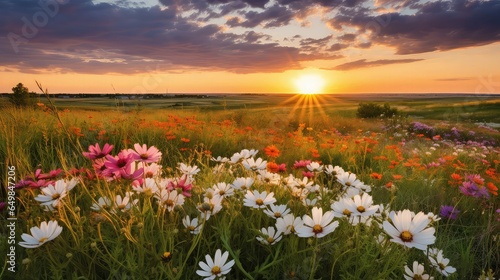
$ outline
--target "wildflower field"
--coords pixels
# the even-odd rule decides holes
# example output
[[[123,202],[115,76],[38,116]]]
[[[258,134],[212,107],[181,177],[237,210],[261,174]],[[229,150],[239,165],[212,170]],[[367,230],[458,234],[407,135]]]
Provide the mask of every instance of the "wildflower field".
[[[5,258],[0,275],[1,279],[372,279],[498,279],[500,273],[500,203],[497,190],[500,183],[500,132],[490,122],[500,122],[498,111],[500,100],[475,100],[472,104],[462,100],[397,100],[393,101],[403,114],[389,118],[362,119],[355,116],[358,101],[353,97],[348,100],[278,102],[272,97],[270,103],[234,108],[218,102],[217,107],[161,109],[144,105],[133,107],[65,107],[42,101],[36,110],[3,107],[0,116],[1,221],[0,250]]]

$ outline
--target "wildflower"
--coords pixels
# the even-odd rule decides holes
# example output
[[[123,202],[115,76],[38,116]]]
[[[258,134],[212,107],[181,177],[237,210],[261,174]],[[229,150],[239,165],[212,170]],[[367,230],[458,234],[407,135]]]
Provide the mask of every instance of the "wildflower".
[[[345,173],[338,174],[336,175],[337,179],[337,183],[338,182],[348,189],[350,188],[354,188],[365,191],[365,192],[369,192],[371,191],[371,187],[364,184],[364,183],[357,179],[356,175],[353,173],[347,172],[343,172]]]
[[[430,221],[432,222],[436,222],[442,219],[437,215],[431,212],[430,211],[427,215]]]
[[[306,168],[307,165],[311,163],[311,160],[301,160],[299,161],[295,161],[294,165],[293,166],[294,169]]]
[[[435,256],[431,255],[430,254],[429,259],[434,268],[440,273],[444,276],[447,277],[451,274],[455,272],[456,272],[456,268],[452,267],[453,266],[448,266],[450,260],[446,258],[444,258],[442,250],[439,250],[437,254]]]
[[[459,188],[462,193],[467,196],[472,196],[478,198],[484,197],[485,198],[489,198],[489,194],[487,189],[481,186],[479,186],[475,183],[470,181],[465,181]]]
[[[444,205],[440,207],[440,216],[444,218],[449,218],[447,219],[455,220],[460,212],[459,210],[455,209],[455,207],[454,206]]]
[[[123,150],[116,156],[106,155],[106,160],[104,163],[106,169],[103,171],[105,176],[111,176],[113,175],[119,177],[120,175],[120,171],[123,170],[128,169],[128,167],[132,164],[133,160],[133,155],[124,150]]]
[[[213,189],[214,194],[223,197],[229,197],[233,195],[234,195],[234,189],[230,187],[232,186],[229,184],[227,184],[223,182],[221,183],[217,183],[217,184],[212,186],[212,191]]]
[[[107,143],[104,145],[102,149],[100,147],[98,143],[96,143],[95,146],[90,145],[88,149],[90,151],[88,152],[83,152],[83,155],[91,160],[93,160],[103,158],[107,156],[110,153],[114,146]]]
[[[287,214],[282,217],[278,218],[275,225],[277,229],[277,230],[281,231],[285,235],[287,235],[291,233],[296,233],[295,228],[297,228],[303,225],[303,221],[302,221],[301,217],[296,217],[295,218],[293,214]]]
[[[159,200],[158,203],[163,206],[166,207],[169,212],[173,211],[175,206],[179,205],[179,207],[183,205],[185,200],[183,195],[182,194],[178,194],[176,190],[170,191],[166,189],[161,189],[160,192],[155,195],[155,197]]]
[[[279,230],[275,230],[275,228],[271,226],[270,227],[261,229],[261,232],[263,236],[259,236],[255,238],[265,245],[273,245],[280,241],[282,238],[282,232]]]
[[[219,163],[225,163],[229,161],[230,160],[226,157],[224,157],[218,156],[217,158],[211,157],[211,160]]]
[[[132,201],[130,201],[130,197],[131,196],[127,195],[122,198],[120,195],[116,195],[115,200],[115,206],[120,210],[123,212],[130,210],[131,207],[137,204],[138,200],[139,199],[136,199]]]
[[[99,211],[103,210],[108,209],[112,206],[112,204],[111,200],[107,197],[100,197],[97,202],[93,203],[93,204],[90,208],[95,211]]]
[[[159,191],[159,189],[155,180],[151,178],[147,178],[138,186],[133,185],[132,188],[135,191],[139,193],[143,193],[148,196],[151,196]]]
[[[324,170],[326,174],[335,176],[338,175],[339,175],[345,172],[341,167],[337,166],[333,167],[332,165],[327,165]]]
[[[233,189],[238,190],[244,190],[248,189],[253,185],[254,181],[254,179],[249,177],[245,178],[243,177],[239,177],[235,179],[232,184],[230,184]]]
[[[129,149],[130,154],[132,154],[132,159],[147,163],[159,162],[161,158],[162,154],[156,147],[152,146],[148,148],[147,148],[146,144],[141,145],[137,143],[133,145],[135,150]]]
[[[258,174],[257,179],[261,182],[276,186],[280,184],[281,178],[282,177],[278,174],[270,172],[268,172],[265,170],[258,170],[259,176]]]
[[[195,165],[193,166],[187,166],[186,164],[182,163],[179,164],[181,165],[177,168],[185,175],[190,175],[188,176],[195,175],[201,170]]]
[[[222,209],[222,205],[223,197],[219,196],[214,196],[210,197],[206,196],[204,197],[204,201],[200,206],[199,204],[198,210],[201,214],[201,216],[204,220],[208,220],[209,219],[211,215],[213,215],[217,213]]]
[[[492,195],[497,196],[498,196],[498,187],[496,187],[493,183],[489,182],[486,186],[488,190]]]
[[[263,160],[261,159],[263,158],[259,158],[256,160],[253,158],[246,158],[248,159],[244,159],[242,163],[246,169],[254,171],[258,170],[262,170],[266,169],[267,163],[267,161]]]
[[[406,280],[420,279],[423,280],[430,280],[435,279],[427,274],[424,274],[424,267],[423,265],[418,263],[418,261],[414,261],[413,264],[413,270],[411,270],[406,264],[404,267],[406,275],[403,275]]]
[[[167,189],[170,190],[178,190],[180,193],[182,190],[182,194],[187,197],[191,197],[192,183],[192,178],[187,175],[182,175],[182,177],[177,179],[171,180],[168,182]]]
[[[339,223],[338,221],[332,222],[334,216],[332,211],[327,211],[323,216],[323,212],[322,208],[314,207],[312,210],[312,219],[309,215],[304,215],[302,219],[305,224],[295,229],[299,237],[312,237],[321,238],[334,231],[338,227]]]
[[[412,216],[412,212],[408,210],[403,210],[396,213],[393,210],[389,215],[392,224],[388,221],[383,221],[383,229],[392,237],[391,241],[402,245],[409,248],[414,247],[421,250],[425,250],[427,246],[434,243],[436,238],[434,235],[435,231],[433,227],[426,228],[430,222],[426,214],[420,212],[413,217]]]
[[[348,210],[352,215],[361,216],[367,217],[373,215],[379,209],[378,205],[373,205],[372,206],[373,202],[372,196],[366,193],[364,193],[360,196],[361,195],[355,195],[352,199],[348,199],[346,202],[346,206]]]
[[[290,208],[289,210],[286,205],[277,205],[271,204],[269,209],[264,210],[264,213],[270,217],[276,219],[282,217],[286,215],[290,212]]]
[[[172,253],[170,252],[164,252],[161,256],[162,261],[166,263],[168,263],[172,258]]]
[[[321,172],[323,169],[323,165],[321,165],[317,162],[313,162],[309,163],[306,167],[309,171],[314,172]]]
[[[231,269],[235,262],[232,260],[226,263],[229,253],[225,251],[222,255],[220,248],[219,250],[218,248],[215,254],[215,258],[213,259],[208,255],[205,256],[206,262],[199,261],[199,265],[202,270],[197,270],[196,273],[200,276],[205,277],[204,280],[211,280],[221,276],[229,273]]]
[[[244,149],[238,153],[233,154],[229,162],[234,164],[239,162],[245,159],[247,159],[254,156],[258,153],[258,150],[250,150]]]
[[[382,174],[381,174],[374,172],[370,174],[370,177],[377,180],[381,180],[382,178]]]
[[[252,193],[250,190],[247,190],[247,194],[245,196],[244,202],[244,206],[255,208],[266,208],[266,206],[272,204],[276,202],[276,198],[274,198],[274,193],[272,192],[268,194],[267,194],[266,190],[261,193],[260,193],[256,190],[255,189]]]
[[[35,196],[35,200],[42,202],[41,205],[49,205],[53,207],[57,207],[62,198],[66,196],[68,191],[69,191],[75,186],[78,181],[75,179],[68,181],[62,179],[57,181],[56,181],[54,185],[51,184],[46,187],[41,189],[42,194],[39,194],[36,198]]]
[[[271,145],[264,148],[264,150],[267,156],[273,158],[277,158],[280,154],[280,150],[275,147],[277,146],[273,145]]]
[[[20,242],[19,241],[19,245],[26,248],[35,248],[40,246],[54,239],[61,234],[63,227],[59,226],[57,221],[51,221],[47,222],[43,221],[40,225],[40,227],[33,227],[30,229],[31,235],[23,233],[21,237],[24,241]]]
[[[191,220],[190,216],[187,216],[182,219],[182,222],[186,229],[187,229],[193,234],[197,234],[201,231],[202,225],[203,224],[198,224],[198,218],[195,218]]]

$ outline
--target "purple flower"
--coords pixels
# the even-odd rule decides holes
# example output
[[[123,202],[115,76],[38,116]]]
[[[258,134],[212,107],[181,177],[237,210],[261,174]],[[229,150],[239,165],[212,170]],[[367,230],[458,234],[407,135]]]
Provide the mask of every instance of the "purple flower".
[[[450,219],[455,220],[460,212],[459,210],[455,209],[455,207],[454,206],[444,205],[440,207],[440,215],[441,217]]]
[[[478,198],[484,197],[485,198],[489,198],[489,194],[486,188],[482,187],[478,187],[475,183],[469,181],[465,181],[459,188],[462,193],[467,196],[472,196]]]

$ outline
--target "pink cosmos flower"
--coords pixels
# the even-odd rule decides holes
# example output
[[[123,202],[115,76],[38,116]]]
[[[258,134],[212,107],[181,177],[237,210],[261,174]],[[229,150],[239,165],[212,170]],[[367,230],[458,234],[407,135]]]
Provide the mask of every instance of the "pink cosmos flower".
[[[41,174],[39,175],[39,179],[54,179],[61,174],[63,170],[60,168],[59,168],[55,170],[51,170],[49,173]]]
[[[102,149],[100,147],[98,143],[96,143],[95,146],[89,146],[88,150],[90,151],[88,152],[83,152],[83,155],[88,158],[92,160],[93,160],[106,157],[110,153],[114,146],[107,143],[106,143]]]
[[[178,190],[180,193],[182,190],[182,194],[187,197],[191,197],[192,184],[190,178],[186,175],[184,175],[180,177],[180,178],[172,180],[168,182],[167,189],[170,191],[174,190]]]
[[[146,143],[141,146],[137,143],[133,145],[135,150],[129,150],[132,155],[133,160],[137,160],[145,163],[149,163],[158,162],[161,158],[162,153],[155,147],[153,146],[147,148]]]
[[[293,166],[294,169],[304,168],[311,163],[311,160],[302,160],[298,161],[295,161],[294,165]]]
[[[132,165],[133,159],[133,155],[124,150],[123,150],[116,156],[107,155],[104,164],[106,168],[107,169],[102,172],[106,176],[111,176],[113,175],[117,177],[120,177],[122,170],[124,171],[130,168],[131,163]]]

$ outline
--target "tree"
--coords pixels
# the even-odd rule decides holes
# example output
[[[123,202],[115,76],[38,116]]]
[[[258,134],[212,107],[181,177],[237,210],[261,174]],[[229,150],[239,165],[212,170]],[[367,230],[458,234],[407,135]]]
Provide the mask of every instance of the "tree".
[[[9,101],[15,106],[19,108],[22,107],[33,106],[36,101],[36,93],[32,92],[29,92],[28,88],[26,87],[21,83],[20,83],[16,86],[12,88],[13,93],[8,96],[9,97]]]

